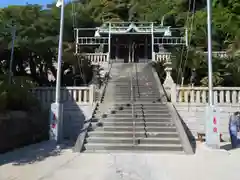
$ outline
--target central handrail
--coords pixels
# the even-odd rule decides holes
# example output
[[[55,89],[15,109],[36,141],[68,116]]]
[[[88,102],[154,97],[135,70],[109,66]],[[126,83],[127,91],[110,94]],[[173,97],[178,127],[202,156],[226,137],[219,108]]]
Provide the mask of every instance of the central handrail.
[[[133,145],[137,144],[136,143],[136,128],[135,130],[136,126],[135,117],[135,113],[134,109],[135,111],[134,102],[134,93],[133,82],[133,78],[132,69],[130,72],[130,76],[131,90],[131,101],[132,113],[133,127]]]

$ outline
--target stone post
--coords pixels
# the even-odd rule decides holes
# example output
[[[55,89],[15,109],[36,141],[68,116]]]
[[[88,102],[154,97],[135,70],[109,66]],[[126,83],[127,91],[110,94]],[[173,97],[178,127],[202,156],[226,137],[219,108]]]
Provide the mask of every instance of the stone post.
[[[95,85],[90,85],[89,88],[89,101],[92,105],[94,103],[95,99],[95,94],[96,92]]]
[[[170,93],[171,89],[175,84],[173,80],[171,75],[172,69],[171,65],[172,65],[170,58],[167,58],[167,59],[164,65],[165,65],[166,78],[163,85],[165,89],[165,90],[170,97]]]
[[[176,103],[177,101],[177,88],[176,84],[173,84],[171,88],[170,98],[172,103]]]
[[[156,61],[157,63],[157,60],[155,56],[156,56],[156,53],[154,52],[152,52],[152,61],[155,62]]]
[[[116,38],[116,47],[115,58],[116,62],[118,60],[118,56],[119,52],[118,54],[119,50],[118,38]]]
[[[131,46],[129,42],[128,51],[128,61],[130,64],[131,60]]]

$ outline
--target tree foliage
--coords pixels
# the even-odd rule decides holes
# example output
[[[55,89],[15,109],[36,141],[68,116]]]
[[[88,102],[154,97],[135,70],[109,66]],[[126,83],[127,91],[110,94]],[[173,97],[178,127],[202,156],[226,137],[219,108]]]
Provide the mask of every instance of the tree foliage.
[[[42,9],[42,7],[38,5],[27,5],[25,6],[10,6],[7,8],[1,9],[0,14],[0,31],[1,35],[0,44],[1,49],[0,52],[0,72],[4,74],[8,73],[9,69],[9,62],[11,50],[12,37],[12,33],[14,26],[16,29],[16,36],[14,50],[13,70],[14,76],[29,76],[39,85],[52,85],[56,82],[49,81],[49,74],[56,78],[56,65],[58,41],[59,29],[59,21],[60,9],[53,6],[49,9]],[[74,55],[74,41],[72,9],[70,5],[67,5],[66,9],[64,33],[64,48],[62,68],[62,84],[64,85],[73,84],[73,68],[77,69],[79,74],[79,68],[84,68],[87,74],[86,77],[90,77],[85,80],[82,77],[78,85],[91,81],[91,67],[89,63],[84,63],[84,67],[79,67],[77,58]],[[71,74],[71,78],[66,78],[66,71],[68,75]],[[81,21],[82,17],[80,15],[78,21]],[[92,23],[90,19],[88,19],[88,23]]]
[[[62,82],[63,85],[74,85],[72,84],[80,85],[91,81],[92,75],[92,68],[89,62],[80,63],[74,54],[74,27],[94,27],[99,25],[106,21],[152,21],[160,23],[164,16],[164,25],[170,25],[173,27],[179,27],[183,26],[188,27],[191,40],[187,56],[185,49],[182,57],[177,52],[181,52],[181,47],[176,47],[171,51],[176,54],[174,61],[174,72],[179,75],[179,69],[182,69],[187,83],[191,75],[191,69],[195,68],[197,72],[199,84],[205,84],[207,72],[207,67],[206,60],[198,51],[207,51],[206,1],[202,0],[195,1],[193,0],[92,0],[79,0],[79,2],[72,3],[66,5],[65,10],[64,43]],[[44,9],[40,5],[10,6],[6,8],[0,9],[0,74],[8,74],[11,43],[11,23],[16,26],[16,35],[13,71],[15,76],[29,76],[39,85],[54,85],[54,81],[52,82],[47,79],[50,72],[55,78],[56,74],[56,66],[57,50],[59,27],[59,21],[60,9],[53,4]],[[221,59],[214,60],[214,75],[223,80],[216,80],[216,85],[240,85],[238,81],[229,81],[227,77],[232,76],[239,76],[239,68],[234,65],[239,64],[240,44],[240,0],[215,0],[212,2],[213,12],[213,18],[212,22],[213,30],[213,50],[227,50],[230,56],[226,59]],[[78,81],[73,81],[76,74],[79,78]],[[184,63],[180,62],[181,59],[187,59]],[[180,64],[186,64],[184,67]]]

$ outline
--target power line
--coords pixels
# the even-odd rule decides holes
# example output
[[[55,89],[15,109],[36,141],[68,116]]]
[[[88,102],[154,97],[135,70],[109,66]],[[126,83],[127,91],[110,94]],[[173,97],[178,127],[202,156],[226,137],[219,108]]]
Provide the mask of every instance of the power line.
[[[185,50],[184,45],[181,49],[181,58],[179,66],[179,69],[177,73],[177,82],[175,83],[179,84],[179,80],[180,82],[179,77],[179,76],[182,76],[182,64],[183,58],[184,48]],[[192,1],[190,0],[189,1],[188,7],[187,18],[185,24],[187,26],[186,29],[188,26],[189,16],[191,9],[191,5]],[[181,75],[180,74],[179,70],[181,70]]]
[[[192,13],[192,17],[190,26],[189,41],[188,40],[189,44],[190,44],[192,36],[193,25],[195,16],[196,1],[197,0],[193,0]],[[185,72],[185,67],[188,59],[189,51],[189,47],[187,48],[186,57],[184,63],[184,65],[182,69],[183,69],[183,72],[181,78],[182,80],[181,85],[183,85],[184,76]]]
[[[76,37],[75,28],[76,30],[77,24],[76,15],[77,15],[75,3],[73,0],[71,0],[72,10],[71,9],[72,17],[72,25],[74,33],[74,38],[77,38],[79,37]],[[81,76],[84,83],[86,86],[87,81],[86,83],[86,79],[82,66],[83,66],[82,59],[81,57],[80,57],[76,54],[77,59],[78,63],[79,70],[80,72],[80,76]]]
[[[13,24],[11,29],[12,33],[12,41],[11,50],[11,54],[9,68],[9,84],[13,83],[12,82],[12,78],[13,74],[12,69],[13,62],[14,50],[15,41],[16,35],[16,26],[14,25]]]

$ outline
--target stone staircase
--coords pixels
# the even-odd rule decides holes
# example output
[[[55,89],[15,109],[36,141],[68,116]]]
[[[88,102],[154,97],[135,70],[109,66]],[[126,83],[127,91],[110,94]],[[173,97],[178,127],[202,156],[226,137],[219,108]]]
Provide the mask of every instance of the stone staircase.
[[[163,94],[160,93],[159,88],[154,78],[151,66],[144,63],[139,63],[137,64],[125,64],[117,68],[119,73],[112,74],[111,72],[112,79],[109,80],[103,101],[95,112],[94,117],[92,120],[91,127],[88,131],[83,150],[86,152],[128,152],[134,151],[139,152],[143,151],[158,152],[174,152],[183,153],[184,151],[177,129],[172,119],[172,117],[167,105],[162,99]]]

